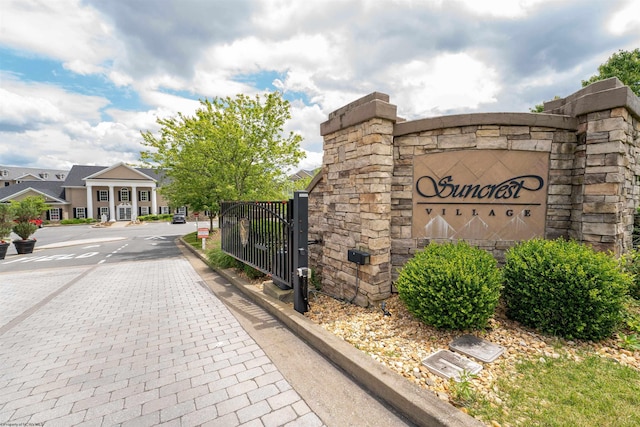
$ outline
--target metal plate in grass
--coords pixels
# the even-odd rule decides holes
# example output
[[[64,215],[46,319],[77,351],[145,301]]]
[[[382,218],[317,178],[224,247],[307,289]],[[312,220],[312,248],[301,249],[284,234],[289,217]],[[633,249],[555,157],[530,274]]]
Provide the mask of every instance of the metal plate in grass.
[[[469,334],[466,334],[455,339],[450,345],[450,349],[457,352],[474,358],[480,361],[487,363],[493,362],[496,359],[504,352],[505,348],[501,346]]]
[[[482,370],[482,366],[479,364],[463,356],[454,353],[448,350],[440,350],[426,358],[422,362],[431,372],[447,379],[453,378],[457,382],[461,382],[461,375],[465,372],[471,374],[476,374]]]

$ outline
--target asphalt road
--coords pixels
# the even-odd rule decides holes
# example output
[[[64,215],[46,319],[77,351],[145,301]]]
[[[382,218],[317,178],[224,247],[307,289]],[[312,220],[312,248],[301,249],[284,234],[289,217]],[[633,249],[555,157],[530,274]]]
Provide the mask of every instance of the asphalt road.
[[[11,245],[4,260],[0,260],[0,272],[22,271],[48,267],[76,266],[115,262],[167,258],[175,257],[181,255],[173,242],[178,237],[197,230],[196,223],[176,224],[162,222],[125,226],[119,223],[111,227],[97,228],[88,225],[43,227],[32,236],[38,239],[33,254],[17,254],[15,247]],[[200,226],[207,225],[200,222]]]

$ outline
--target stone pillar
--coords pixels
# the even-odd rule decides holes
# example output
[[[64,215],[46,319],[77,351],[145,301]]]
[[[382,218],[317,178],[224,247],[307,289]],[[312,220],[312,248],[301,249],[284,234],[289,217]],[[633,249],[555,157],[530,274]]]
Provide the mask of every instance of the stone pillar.
[[[322,286],[327,292],[365,306],[388,297],[391,290],[390,250],[391,246],[391,187],[393,172],[393,129],[396,119],[396,106],[389,103],[389,95],[373,93],[331,113],[328,121],[321,124],[321,133],[324,137],[323,182],[321,194],[310,193],[310,210],[319,207],[325,225],[321,231],[322,249],[318,261],[322,266]],[[359,266],[348,260],[348,249],[356,249],[370,254],[370,264]],[[313,201],[313,197],[322,197],[322,202]]]
[[[612,78],[594,83],[566,98],[545,103],[545,113],[572,115],[578,119],[578,143],[574,159],[571,225],[569,236],[589,244],[598,250],[620,254],[632,249],[633,216],[639,204],[640,190],[640,169],[637,163],[640,144],[640,99],[616,78]]]

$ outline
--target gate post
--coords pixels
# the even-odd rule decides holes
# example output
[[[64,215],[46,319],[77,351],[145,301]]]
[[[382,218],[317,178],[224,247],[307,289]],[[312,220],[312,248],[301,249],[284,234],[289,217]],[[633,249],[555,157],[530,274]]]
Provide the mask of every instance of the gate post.
[[[291,247],[292,253],[292,275],[294,295],[294,309],[300,313],[305,313],[307,310],[308,302],[307,287],[309,275],[308,262],[308,193],[305,191],[297,191],[294,193],[293,206],[293,225],[292,229],[293,239]]]

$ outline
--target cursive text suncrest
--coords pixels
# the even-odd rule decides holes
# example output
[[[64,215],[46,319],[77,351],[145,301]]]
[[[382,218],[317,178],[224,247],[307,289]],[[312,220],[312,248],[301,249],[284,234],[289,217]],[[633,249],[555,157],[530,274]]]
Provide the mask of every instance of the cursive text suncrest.
[[[496,184],[459,184],[455,183],[451,175],[442,178],[437,181],[432,176],[423,176],[418,179],[416,183],[416,190],[419,195],[426,198],[433,198],[435,197],[443,199],[448,198],[471,199],[497,199],[501,200],[518,199],[522,190],[527,191],[534,192],[543,188],[544,184],[544,178],[536,175],[523,175],[511,178]]]

